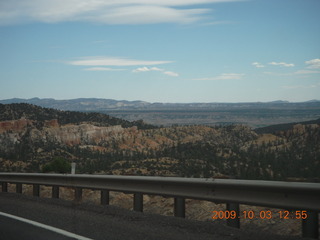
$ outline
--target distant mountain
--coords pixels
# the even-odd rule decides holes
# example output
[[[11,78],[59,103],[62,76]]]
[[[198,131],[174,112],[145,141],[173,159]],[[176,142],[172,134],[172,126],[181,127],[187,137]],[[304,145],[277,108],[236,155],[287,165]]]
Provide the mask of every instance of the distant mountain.
[[[314,100],[310,100],[306,102],[320,102],[320,100],[312,99]]]
[[[15,99],[0,100],[0,103],[6,104],[13,103],[27,103],[47,108],[57,109],[67,111],[92,112],[97,112],[113,116],[113,117],[124,119],[131,122],[142,120],[146,123],[158,126],[185,125],[206,125],[213,126],[218,125],[245,124],[255,128],[278,124],[293,122],[299,122],[312,120],[320,117],[320,101],[313,100],[306,102],[298,102],[296,103],[278,100],[273,102],[224,103],[153,103],[142,101],[132,101],[107,99],[93,98],[84,98],[65,100],[57,100],[49,98],[44,99],[36,98],[27,99],[13,98]]]
[[[39,98],[24,99],[16,98],[12,98],[14,99],[0,100],[0,103],[4,104],[17,103],[27,103],[49,108],[59,109],[60,110],[83,111],[99,111],[109,109],[129,109],[142,108],[147,105],[151,104],[146,102],[140,101],[127,101],[125,100],[119,101],[111,99],[87,98],[82,98],[66,100],[57,100],[50,98],[41,99]]]
[[[311,107],[315,104],[316,106],[320,105],[320,101],[314,100],[306,102],[301,102],[293,103],[279,100],[270,102],[257,102],[235,103],[164,103],[158,103],[160,102],[153,103],[142,101],[138,101],[116,100],[112,99],[90,98],[82,98],[66,100],[57,100],[50,98],[43,98],[45,99],[36,98],[26,99],[14,98],[12,99],[0,100],[0,103],[4,104],[17,103],[27,103],[49,108],[59,109],[60,110],[83,111],[98,111],[98,112],[110,110],[185,110],[218,109],[235,109],[280,108],[287,107],[285,108],[306,107]]]

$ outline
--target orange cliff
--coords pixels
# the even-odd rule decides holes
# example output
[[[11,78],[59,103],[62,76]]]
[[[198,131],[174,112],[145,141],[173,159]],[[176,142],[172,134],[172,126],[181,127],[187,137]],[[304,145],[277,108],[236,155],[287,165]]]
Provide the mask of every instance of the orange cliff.
[[[31,120],[25,119],[23,118],[18,120],[4,121],[0,122],[0,133],[7,132],[5,131],[21,132],[26,129],[27,126],[33,124],[33,121]]]

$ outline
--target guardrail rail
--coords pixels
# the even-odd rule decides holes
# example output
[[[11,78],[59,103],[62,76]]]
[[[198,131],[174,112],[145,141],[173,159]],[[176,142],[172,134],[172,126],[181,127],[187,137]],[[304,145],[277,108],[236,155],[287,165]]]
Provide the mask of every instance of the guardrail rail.
[[[29,184],[33,185],[33,196],[40,196],[40,185],[52,186],[52,198],[59,198],[59,187],[71,187],[75,189],[75,201],[80,201],[82,197],[82,189],[101,190],[101,204],[109,204],[109,192],[114,191],[134,194],[133,210],[143,212],[143,194],[156,195],[174,198],[174,215],[177,217],[185,217],[185,199],[194,199],[212,201],[218,203],[226,203],[227,210],[236,212],[239,217],[239,204],[270,207],[291,210],[298,210],[305,211],[307,218],[302,219],[302,237],[319,238],[320,187],[320,183],[288,182],[275,181],[241,180],[228,179],[165,177],[134,176],[99,175],[65,174],[47,174],[25,173],[0,173],[0,180],[2,187],[2,192],[8,192],[8,183],[16,184],[16,193],[22,193],[22,184]],[[240,228],[240,218],[229,218],[227,224],[233,227]]]

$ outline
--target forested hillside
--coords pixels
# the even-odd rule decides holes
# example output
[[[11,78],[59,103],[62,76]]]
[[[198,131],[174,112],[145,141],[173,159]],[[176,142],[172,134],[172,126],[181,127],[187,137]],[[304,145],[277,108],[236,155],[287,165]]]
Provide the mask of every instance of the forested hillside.
[[[72,111],[64,111],[53,109],[40,107],[35,105],[23,103],[17,103],[15,104],[0,104],[0,121],[17,120],[22,118],[31,120],[35,120],[40,125],[45,121],[55,119],[61,124],[78,124],[82,122],[91,122],[96,125],[103,126],[109,126],[120,125],[123,127],[129,127],[136,126],[142,129],[155,128],[153,125],[145,124],[142,120],[131,122],[104,114],[91,112],[92,113],[87,113]]]
[[[25,103],[32,104],[43,107],[57,109],[67,111],[94,112],[104,113],[112,116],[130,121],[135,121],[142,119],[147,123],[158,126],[187,125],[201,124],[209,126],[239,124],[245,124],[251,127],[256,128],[264,127],[277,124],[283,124],[295,122],[309,121],[320,117],[320,101],[294,102],[281,101],[263,102],[224,103],[219,102],[205,103],[165,103],[157,102],[153,103],[142,101],[130,101],[109,99],[89,98],[84,98],[64,100],[57,100],[48,98],[42,99],[38,98],[26,99],[15,98],[15,99],[0,100],[1,104],[18,103]]]
[[[245,125],[216,126],[212,127],[204,126],[180,126],[157,128],[140,122],[129,122],[102,114],[73,112],[48,109],[26,104],[11,104],[9,105],[0,105],[0,171],[41,172],[47,163],[58,157],[64,159],[68,162],[76,161],[78,173],[96,173],[138,175],[181,176],[190,177],[215,177],[251,179],[282,180],[296,179],[310,181],[318,181],[320,169],[320,123],[306,124],[296,124],[285,130],[272,133],[258,133]]]

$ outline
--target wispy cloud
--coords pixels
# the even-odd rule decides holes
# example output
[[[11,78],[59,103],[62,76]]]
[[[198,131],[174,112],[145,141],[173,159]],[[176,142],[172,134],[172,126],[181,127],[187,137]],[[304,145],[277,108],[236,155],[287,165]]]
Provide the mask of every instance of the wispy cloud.
[[[201,78],[191,79],[194,80],[204,81],[217,80],[237,80],[242,79],[242,77],[246,74],[230,73],[223,73],[219,75],[218,76],[205,78]]]
[[[180,76],[179,75],[179,74],[174,72],[168,71],[164,71],[166,70],[155,67],[141,67],[136,69],[135,69],[131,72],[137,73],[141,72],[145,72],[156,71],[161,72],[166,75],[176,77]]]
[[[251,64],[257,68],[263,68],[266,67],[262,64],[258,62],[254,62]]]
[[[302,74],[315,74],[320,73],[320,71],[306,70],[299,70],[293,73],[298,75]]]
[[[265,71],[267,72],[263,72],[264,74],[276,76],[290,76],[294,74],[292,73],[283,73],[273,72],[269,72]]]
[[[319,74],[320,72],[320,71],[303,70],[297,70],[299,71],[291,72],[284,73],[274,72],[263,72],[264,74],[276,76],[286,76],[303,75],[307,75],[305,76],[312,74]]]
[[[71,61],[67,61],[66,63],[71,65],[82,66],[129,66],[148,65],[157,65],[170,63],[173,61],[157,61],[139,60],[117,57],[111,57],[97,56],[95,57],[84,57],[77,60]]]
[[[170,71],[167,71],[163,72],[164,74],[169,76],[178,77],[179,75],[180,74]]]
[[[272,62],[268,63],[271,65],[278,66],[290,67],[294,67],[295,65],[291,63],[279,62]]]
[[[163,71],[165,70],[155,67],[150,67],[152,68],[145,67],[141,67],[136,69],[135,69],[132,71],[136,73],[141,72],[157,71]]]
[[[112,68],[100,67],[92,67],[90,68],[86,68],[83,70],[88,71],[123,71],[126,69],[116,69]]]
[[[320,69],[320,59],[314,59],[307,61],[304,63],[308,65],[307,68],[310,69]]]
[[[315,88],[320,87],[320,82],[315,84],[309,85],[290,85],[282,86],[282,88],[287,89],[304,89]]]
[[[106,1],[78,0],[57,0],[51,1],[29,0],[10,0],[10,1],[0,1],[0,25],[23,23],[28,22],[42,22],[49,23],[79,21],[96,22],[106,24],[139,24],[162,23],[192,23],[207,17],[211,9],[207,8],[196,8],[191,6],[205,4],[208,8],[208,4],[240,1],[238,0],[148,0],[110,0]]]

